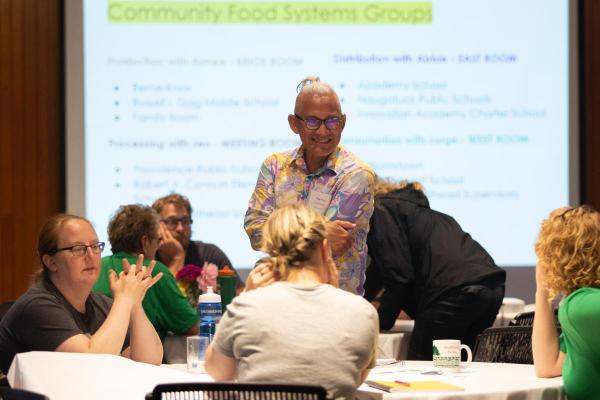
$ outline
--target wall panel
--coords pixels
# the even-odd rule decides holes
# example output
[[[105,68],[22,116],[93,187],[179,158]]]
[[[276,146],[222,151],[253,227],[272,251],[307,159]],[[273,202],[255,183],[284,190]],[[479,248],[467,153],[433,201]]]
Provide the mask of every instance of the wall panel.
[[[600,1],[592,0],[583,1],[582,30],[583,38],[581,49],[583,58],[582,63],[582,160],[582,200],[600,210]]]
[[[49,216],[64,209],[64,154],[62,132],[62,40],[61,36],[62,16],[62,6],[60,0],[0,0],[0,266],[0,301],[16,298],[28,287],[32,271],[38,266],[35,250],[35,242],[40,224]]]

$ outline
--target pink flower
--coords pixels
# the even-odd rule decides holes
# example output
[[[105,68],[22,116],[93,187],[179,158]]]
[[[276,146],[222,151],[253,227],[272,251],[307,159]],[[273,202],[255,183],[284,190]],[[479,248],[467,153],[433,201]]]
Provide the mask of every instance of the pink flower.
[[[200,274],[197,278],[198,285],[201,289],[203,293],[206,293],[208,286],[212,286],[216,292],[217,279],[218,273],[218,268],[215,264],[211,263],[205,262],[203,266]]]
[[[182,267],[176,274],[176,280],[190,283],[194,281],[201,275],[202,271],[202,267],[197,266],[192,264],[187,264]]]

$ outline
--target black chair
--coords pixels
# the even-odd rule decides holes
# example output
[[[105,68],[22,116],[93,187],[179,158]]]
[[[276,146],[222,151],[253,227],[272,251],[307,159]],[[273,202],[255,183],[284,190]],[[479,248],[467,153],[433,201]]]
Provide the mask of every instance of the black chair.
[[[488,328],[478,335],[475,345],[474,352],[473,361],[501,363],[533,364],[533,359],[531,345],[532,326],[510,326],[508,327]]]
[[[12,301],[7,301],[0,303],[0,322],[4,316],[8,311],[10,308],[14,303],[14,301],[10,300]],[[9,386],[7,378],[0,370],[0,387],[7,387]],[[2,397],[0,397],[0,400],[2,400]]]
[[[152,393],[146,394],[146,400],[257,400],[326,400],[326,391],[322,386],[302,385],[258,384],[242,383],[175,383],[173,384],[160,384],[155,387]]]
[[[6,313],[7,313],[10,308],[14,303],[14,301],[6,301],[1,303],[0,304],[0,322]]]
[[[525,312],[517,314],[509,323],[509,326],[532,326],[534,318],[534,311],[530,312]],[[557,326],[560,326],[557,315],[558,315],[558,309],[554,309],[554,312]]]
[[[8,387],[0,387],[0,399],[3,400],[49,400],[49,398],[41,394],[20,389],[16,389]]]

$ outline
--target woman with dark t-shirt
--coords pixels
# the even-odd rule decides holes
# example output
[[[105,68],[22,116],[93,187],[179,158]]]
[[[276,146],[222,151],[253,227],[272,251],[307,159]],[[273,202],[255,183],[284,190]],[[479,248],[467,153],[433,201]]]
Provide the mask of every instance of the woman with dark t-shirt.
[[[118,275],[114,273],[109,278],[114,300],[91,291],[100,271],[100,257],[105,244],[99,241],[94,229],[86,219],[72,215],[60,214],[49,219],[42,228],[38,240],[38,251],[42,265],[34,286],[18,299],[0,322],[0,369],[6,373],[16,353],[31,351],[52,351],[113,354],[120,355],[139,361],[160,365],[162,358],[162,345],[156,332],[144,313],[141,303],[148,288],[158,281],[162,275],[152,276],[153,263],[147,268],[142,265],[144,257],[139,257],[135,265],[124,262],[124,272]]]

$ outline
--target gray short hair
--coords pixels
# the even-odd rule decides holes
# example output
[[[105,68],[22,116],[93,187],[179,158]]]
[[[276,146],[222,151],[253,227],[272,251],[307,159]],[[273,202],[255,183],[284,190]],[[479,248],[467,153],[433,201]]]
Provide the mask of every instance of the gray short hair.
[[[297,90],[298,96],[305,94],[320,95],[324,95],[335,94],[334,90],[328,83],[322,82],[318,76],[308,76],[301,81],[297,86]]]

